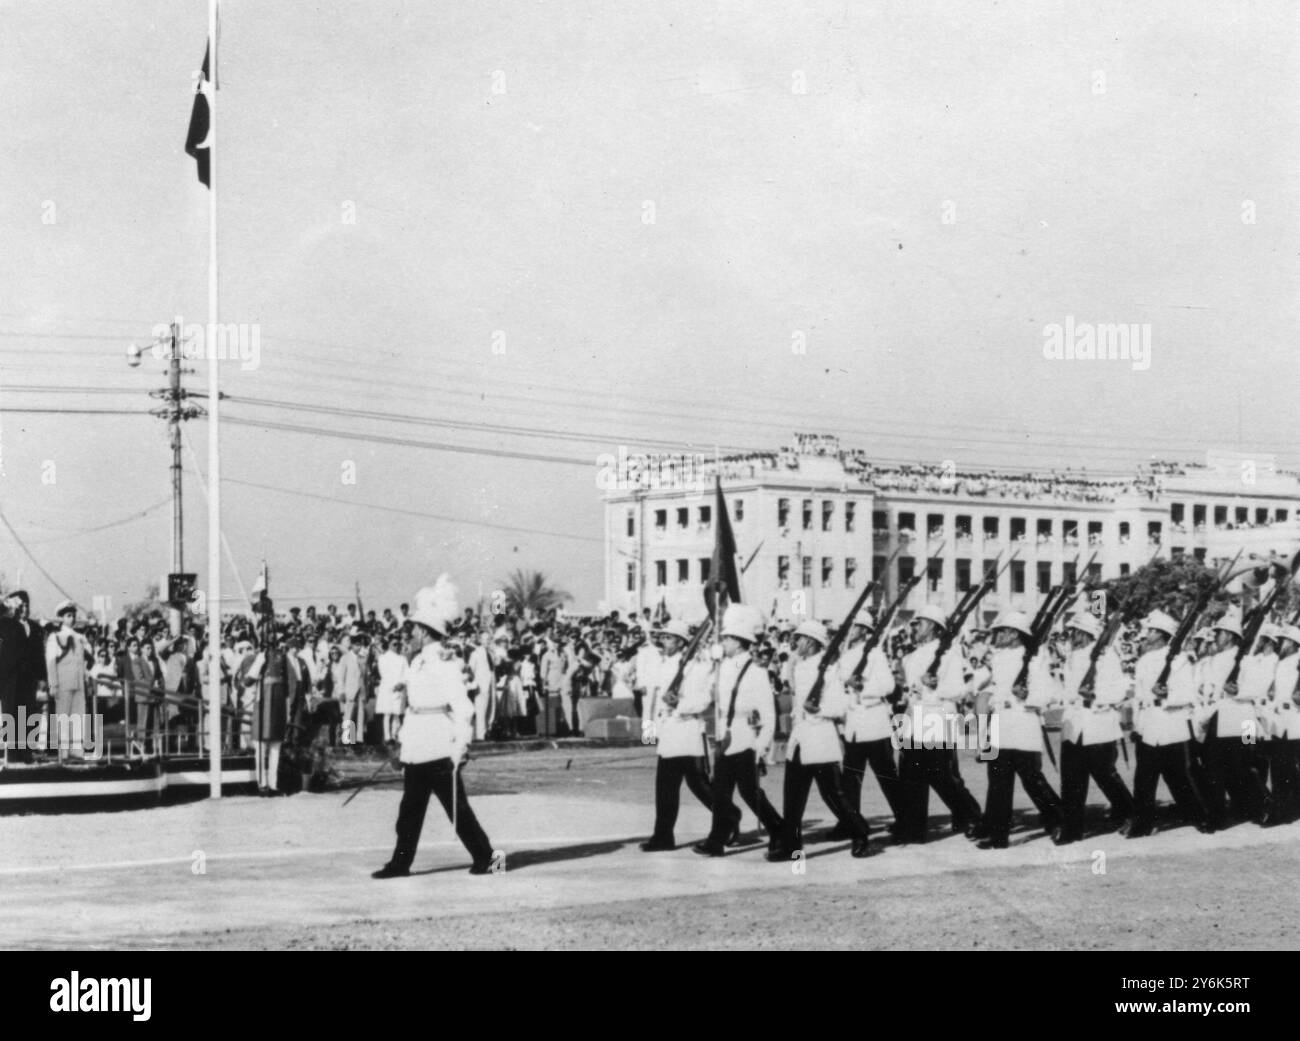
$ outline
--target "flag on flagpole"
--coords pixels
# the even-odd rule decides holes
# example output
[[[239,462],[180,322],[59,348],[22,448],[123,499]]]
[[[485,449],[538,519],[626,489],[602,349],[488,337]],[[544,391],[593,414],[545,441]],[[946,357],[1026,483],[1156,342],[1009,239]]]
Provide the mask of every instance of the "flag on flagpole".
[[[251,602],[255,611],[264,610],[270,603],[268,592],[269,584],[269,575],[267,565],[263,560],[262,568],[250,593]]]
[[[728,604],[742,602],[738,569],[736,544],[720,482],[720,477],[715,477],[715,540],[710,569],[710,580],[705,589],[705,599],[711,615],[719,616]]]
[[[210,163],[211,159],[209,142],[210,114],[207,96],[207,91],[211,89],[210,64],[210,45],[206,49],[200,77],[196,85],[195,96],[184,151],[196,161],[198,178],[201,183],[207,187],[211,188]]]

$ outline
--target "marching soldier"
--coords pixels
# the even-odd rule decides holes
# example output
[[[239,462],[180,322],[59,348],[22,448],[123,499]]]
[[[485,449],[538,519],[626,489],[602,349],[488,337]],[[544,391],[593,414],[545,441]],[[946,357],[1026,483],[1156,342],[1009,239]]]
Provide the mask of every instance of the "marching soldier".
[[[1270,696],[1279,659],[1277,647],[1280,633],[1279,627],[1271,623],[1263,623],[1255,647],[1242,661],[1238,679],[1239,699],[1250,702],[1254,708],[1254,746],[1248,750],[1251,762],[1264,788],[1268,788],[1272,757],[1271,750],[1272,736]]]
[[[1073,616],[1066,624],[1071,646],[1064,663],[1061,693],[1066,708],[1062,723],[1061,770],[1063,822],[1052,838],[1059,845],[1083,839],[1085,808],[1090,778],[1096,781],[1111,805],[1110,818],[1120,824],[1133,816],[1133,797],[1116,769],[1118,742],[1122,737],[1118,708],[1127,696],[1127,685],[1118,654],[1112,645],[1100,654],[1090,685],[1082,686],[1092,665],[1093,645],[1100,635],[1102,625],[1092,613],[1082,612]]]
[[[965,697],[968,686],[962,654],[956,640],[946,653],[933,680],[928,676],[939,646],[939,636],[947,624],[947,616],[935,605],[924,605],[913,618],[915,645],[896,668],[895,681],[905,689],[908,699],[908,716],[914,727],[909,739],[901,741],[896,839],[901,843],[926,842],[929,794],[931,787],[950,810],[953,829],[975,840],[983,835],[980,806],[961,778],[957,762],[957,736],[953,723],[959,716],[957,705]]]
[[[870,609],[862,608],[852,626],[847,647],[837,663],[851,703],[844,724],[845,745],[843,785],[849,807],[860,811],[861,791],[866,769],[869,765],[895,817],[895,831],[900,817],[899,783],[892,742],[891,707],[889,700],[895,689],[895,679],[883,647],[879,644],[870,652],[859,676],[855,679],[853,675],[866,651],[866,638],[875,631],[876,623]],[[834,840],[848,839],[851,834],[841,825],[837,825],[830,837]]]
[[[986,837],[977,844],[982,849],[1008,848],[1016,775],[1038,810],[1044,827],[1050,835],[1062,822],[1062,803],[1042,772],[1041,762],[1044,739],[1041,711],[1050,701],[1047,655],[1037,654],[1030,665],[1027,688],[1016,685],[1028,651],[1024,640],[1031,635],[1029,620],[1022,612],[1012,611],[999,618],[993,626],[995,646],[990,658],[992,730],[997,754],[988,763],[989,782],[985,810]]]
[[[1272,685],[1268,713],[1270,721],[1272,769],[1272,800],[1275,813],[1280,822],[1291,822],[1300,817],[1300,700],[1300,629],[1296,625],[1286,625],[1279,632],[1279,658]]]
[[[750,648],[763,630],[763,618],[756,608],[739,604],[726,607],[722,627],[722,658],[717,675],[716,721],[717,747],[712,783],[713,821],[710,836],[693,847],[695,852],[709,856],[723,856],[727,839],[733,834],[736,810],[731,798],[736,789],[769,834],[769,849],[778,845],[784,823],[759,786],[758,760],[765,755],[776,730],[775,698],[765,669],[751,658]]]
[[[802,818],[811,785],[815,780],[824,803],[853,839],[851,853],[856,858],[868,857],[879,851],[869,845],[870,827],[858,812],[849,805],[842,785],[841,746],[835,721],[844,717],[848,709],[848,700],[835,667],[825,671],[819,704],[810,704],[808,698],[816,681],[823,652],[829,641],[826,626],[810,619],[796,628],[795,661],[792,672],[793,703],[792,710],[792,731],[788,742],[784,784],[784,827],[780,843],[768,850],[768,861],[787,861],[802,850]]]
[[[674,832],[680,805],[682,781],[712,815],[715,808],[707,773],[707,748],[702,718],[712,705],[711,669],[702,662],[687,663],[680,689],[674,696],[670,690],[682,661],[682,655],[692,633],[684,622],[672,619],[659,630],[663,658],[650,683],[650,705],[642,733],[656,743],[658,755],[655,782],[655,826],[651,838],[639,846],[645,852],[671,851],[676,848]],[[732,806],[730,827],[724,832],[725,844],[730,845],[738,841],[741,812]]]
[[[1230,609],[1213,626],[1216,638],[1213,653],[1199,664],[1199,689],[1208,717],[1203,720],[1205,731],[1204,753],[1207,789],[1203,794],[1212,823],[1219,829],[1227,825],[1226,793],[1231,793],[1233,808],[1248,818],[1262,824],[1269,824],[1268,793],[1252,762],[1258,727],[1253,696],[1258,693],[1259,681],[1239,674],[1237,682],[1228,683],[1242,638],[1241,616]],[[1270,675],[1264,682],[1264,690],[1273,683]],[[1241,679],[1248,679],[1247,691],[1242,690]]]
[[[1201,796],[1190,775],[1189,747],[1192,739],[1192,713],[1196,700],[1196,670],[1187,655],[1180,655],[1173,662],[1166,684],[1157,683],[1164,666],[1169,644],[1179,625],[1166,612],[1155,610],[1144,621],[1143,652],[1136,662],[1134,676],[1136,757],[1134,783],[1134,818],[1124,830],[1128,839],[1150,835],[1154,830],[1157,786],[1162,777],[1182,814],[1202,832],[1209,833],[1215,831]]]
[[[400,734],[404,787],[396,828],[397,840],[391,860],[371,876],[381,879],[410,875],[431,792],[436,795],[472,858],[471,874],[482,875],[494,870],[493,849],[469,803],[460,775],[474,729],[474,707],[469,697],[461,660],[447,649],[445,641],[458,614],[455,587],[442,575],[434,587],[420,590],[415,599],[408,653],[413,657],[403,679],[394,687],[406,703]]]

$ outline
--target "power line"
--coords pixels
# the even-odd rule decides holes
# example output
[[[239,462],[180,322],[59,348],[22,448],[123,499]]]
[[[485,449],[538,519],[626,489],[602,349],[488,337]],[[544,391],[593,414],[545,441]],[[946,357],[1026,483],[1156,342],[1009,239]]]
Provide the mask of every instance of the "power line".
[[[66,599],[75,601],[75,598],[49,574],[26,545],[5,516],[2,509],[0,512],[0,522],[7,529],[14,540],[37,569],[56,590]]]
[[[342,499],[285,487],[232,478],[223,478],[221,482],[319,500],[335,505],[347,505],[416,517],[494,529],[595,543],[603,543],[602,539],[596,537],[475,520],[383,505],[364,501]]]

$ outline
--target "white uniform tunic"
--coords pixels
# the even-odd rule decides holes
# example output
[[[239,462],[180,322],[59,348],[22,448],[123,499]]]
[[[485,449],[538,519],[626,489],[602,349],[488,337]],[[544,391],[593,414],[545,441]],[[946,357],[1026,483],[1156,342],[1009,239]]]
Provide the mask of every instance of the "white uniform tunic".
[[[1051,679],[1045,653],[1036,655],[1030,665],[1028,676],[1028,696],[1023,700],[1015,696],[1012,689],[1024,663],[1026,649],[1020,646],[995,649],[990,656],[991,688],[990,707],[994,715],[991,725],[992,742],[996,748],[1014,751],[1040,752],[1044,749],[1041,710],[1049,705],[1052,699]]]
[[[650,684],[650,709],[647,717],[652,723],[658,755],[664,758],[705,755],[703,714],[709,710],[712,700],[713,669],[703,662],[694,661],[687,665],[676,706],[668,706],[663,697],[673,681],[681,660],[680,652],[670,657],[664,657],[655,671]]]
[[[1230,712],[1236,725],[1236,730],[1225,735],[1240,738],[1247,735],[1248,728],[1253,727],[1255,739],[1271,739],[1274,735],[1274,704],[1271,697],[1279,661],[1277,654],[1271,651],[1264,654],[1250,654],[1243,659],[1238,679],[1238,694],[1234,702],[1220,707],[1220,730],[1223,730],[1223,715],[1225,707]]]
[[[1238,678],[1238,695],[1234,698],[1228,697],[1224,688],[1236,660],[1236,647],[1230,647],[1202,659],[1197,665],[1200,705],[1196,714],[1197,729],[1204,730],[1213,715],[1216,719],[1213,736],[1221,738],[1241,738],[1244,725],[1255,726],[1255,708],[1241,683],[1250,657],[1244,658]]]
[[[862,688],[857,694],[845,688],[850,703],[844,725],[844,737],[849,742],[862,743],[890,738],[892,733],[892,709],[886,699],[894,691],[895,681],[887,656],[878,644],[871,652],[861,675]],[[860,661],[865,645],[865,640],[842,655],[838,663],[841,681],[847,682]]]
[[[959,702],[965,695],[968,688],[961,651],[955,642],[945,654],[938,670],[934,689],[922,683],[938,650],[940,641],[936,638],[926,642],[904,656],[902,663],[909,702],[908,715],[912,722],[912,741],[916,747],[951,747],[955,745]]]
[[[1127,696],[1127,684],[1118,654],[1113,647],[1106,649],[1098,659],[1093,682],[1094,701],[1086,708],[1079,694],[1079,688],[1091,665],[1091,647],[1071,650],[1066,658],[1060,688],[1060,699],[1066,704],[1062,724],[1062,739],[1085,745],[1101,744],[1116,741],[1122,737],[1118,708]]]
[[[1197,670],[1185,654],[1181,654],[1174,660],[1167,682],[1168,696],[1160,706],[1155,705],[1152,689],[1162,670],[1166,655],[1166,648],[1159,648],[1142,654],[1135,665],[1135,696],[1137,709],[1134,724],[1144,743],[1150,746],[1162,746],[1189,740],[1192,736],[1190,725],[1197,698]]]
[[[735,698],[729,742],[724,754],[731,755],[754,749],[757,756],[762,757],[770,746],[775,732],[776,720],[774,696],[766,669],[752,659],[746,650],[721,661],[717,675],[716,722],[714,733],[720,738],[727,732],[727,717],[734,690]],[[750,724],[751,717],[758,720],[757,728]]]
[[[405,763],[422,763],[444,758],[458,761],[472,739],[474,711],[473,704],[468,696],[462,665],[458,659],[444,660],[439,644],[427,644],[410,663],[405,675],[407,707],[400,732],[401,748],[400,760]]]
[[[1271,737],[1282,740],[1300,740],[1300,708],[1295,704],[1294,695],[1300,675],[1300,651],[1279,660],[1275,671],[1268,713],[1269,731]]]
[[[837,669],[833,666],[826,671],[818,713],[812,714],[804,712],[804,704],[817,676],[821,655],[819,654],[795,662],[792,672],[794,699],[792,709],[792,730],[787,747],[787,761],[792,761],[797,750],[802,765],[842,762],[842,748],[835,720],[843,718],[848,710],[849,703]]]

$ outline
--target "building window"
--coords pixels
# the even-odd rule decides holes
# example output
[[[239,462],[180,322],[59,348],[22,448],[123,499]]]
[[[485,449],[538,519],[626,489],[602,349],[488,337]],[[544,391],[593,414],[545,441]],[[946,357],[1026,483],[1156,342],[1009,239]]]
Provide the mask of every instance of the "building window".
[[[803,556],[801,562],[801,584],[802,588],[810,588],[812,585],[812,556]]]
[[[835,506],[833,500],[822,500],[822,532],[831,532]]]
[[[941,558],[935,558],[927,560],[927,582],[930,593],[936,593],[940,592],[942,587],[943,567],[943,562]]]
[[[1062,582],[1065,587],[1073,586],[1077,577],[1077,563],[1073,561],[1063,563],[1063,573]]]
[[[907,512],[898,514],[899,534],[901,538],[914,537],[916,532],[916,518],[914,513]]]
[[[1025,562],[1020,560],[1015,560],[1011,562],[1010,574],[1011,572],[1011,592],[1014,594],[1023,594],[1025,591]]]
[[[667,562],[664,560],[657,560],[655,564],[656,583],[657,587],[663,587],[667,585]]]
[[[743,521],[744,517],[744,502],[741,498],[734,500],[734,519],[738,522]]]
[[[711,524],[711,506],[700,506],[698,511],[699,521],[699,525],[706,527]]]
[[[636,565],[633,563],[628,563],[626,567],[626,588],[628,592],[634,592],[636,588]]]
[[[1098,521],[1088,522],[1088,546],[1101,546],[1103,539],[1103,523]]]
[[[994,558],[984,558],[982,575],[984,578],[991,579],[996,575],[998,567],[998,560]],[[995,596],[998,591],[996,583],[990,590]]]
[[[889,577],[885,572],[887,565],[887,558],[883,555],[873,555],[872,560],[872,574],[882,583],[882,588],[888,584]]]
[[[943,514],[929,514],[927,517],[927,534],[930,539],[937,539],[942,538],[944,533],[945,519]]]
[[[832,584],[833,574],[833,558],[829,557],[823,557],[821,564],[821,582],[822,588],[830,588]]]
[[[665,531],[667,524],[667,511],[663,509],[655,510],[655,525],[656,531]]]
[[[968,515],[958,515],[955,520],[956,538],[959,540],[969,539],[972,534],[972,518]]]
[[[684,507],[677,509],[676,514],[677,527],[680,529],[686,529],[689,524],[689,508]]]
[[[845,503],[845,529],[846,533],[852,533],[855,529],[855,510],[856,504],[850,501]]]
[[[802,501],[802,529],[806,531],[812,530],[813,520],[813,506],[811,498]]]
[[[1184,555],[1185,550],[1184,547],[1177,546],[1171,548],[1171,559],[1176,560],[1181,559]]]
[[[1119,571],[1120,577],[1127,577],[1130,573],[1130,565],[1126,563],[1121,563],[1119,566]]]
[[[856,573],[857,567],[856,558],[852,557],[845,557],[844,580],[845,589],[852,589],[856,587]]]
[[[1214,523],[1216,527],[1220,527],[1226,525],[1228,518],[1227,506],[1219,505],[1214,506]]]
[[[778,556],[777,560],[778,576],[778,583],[783,588],[787,587],[789,579],[790,564],[790,560],[789,556]]]
[[[1256,508],[1255,513],[1255,521],[1256,525],[1266,525],[1268,522],[1268,508]]]
[[[1203,530],[1205,526],[1207,515],[1207,507],[1203,504],[1193,504],[1193,525],[1196,530]]]
[[[1119,523],[1119,540],[1122,545],[1128,542],[1130,538],[1130,525],[1128,521],[1124,521]]]
[[[1038,519],[1036,523],[1036,541],[1038,545],[1043,545],[1048,544],[1052,541],[1053,523],[1051,519]]]
[[[1160,521],[1152,521],[1148,523],[1148,540],[1155,545],[1161,543],[1161,534],[1162,526]]]
[[[1193,549],[1193,558],[1199,562],[1204,562],[1206,558],[1206,549],[1203,547],[1198,547]]]
[[[1184,520],[1185,506],[1183,503],[1171,503],[1170,510],[1170,516],[1171,522],[1175,525],[1181,524]]]
[[[783,529],[788,528],[789,522],[790,500],[782,498],[778,500],[778,528]]]
[[[1012,542],[1020,542],[1025,539],[1027,528],[1027,519],[1022,517],[1012,517],[1009,522],[1010,526],[1010,538]]]
[[[886,511],[880,510],[875,510],[872,515],[873,533],[877,535],[883,535],[888,533],[888,516]]]
[[[689,561],[686,559],[677,559],[677,581],[680,583],[685,583],[689,581]]]
[[[1064,545],[1069,546],[1078,546],[1078,520],[1062,520],[1062,536]]]
[[[700,579],[701,583],[706,583],[710,580],[711,574],[711,558],[699,558]]]
[[[1288,519],[1288,510],[1281,508],[1275,509],[1274,518],[1275,522],[1282,523],[1286,522]]]
[[[897,561],[899,585],[900,592],[904,585],[908,583],[915,573],[915,561],[913,557],[900,556]]]
[[[1038,594],[1045,594],[1050,592],[1052,586],[1051,577],[1052,566],[1050,562],[1046,561],[1039,561],[1037,564],[1037,582],[1036,586]]]
[[[1088,573],[1089,581],[1093,583],[1100,582],[1102,577],[1102,563],[1094,562],[1088,565]]]
[[[999,536],[999,518],[992,516],[985,516],[982,521],[982,530],[985,539],[997,539]]]
[[[628,510],[626,514],[626,537],[632,537],[635,535],[635,514],[633,510]]]
[[[1247,523],[1248,519],[1248,508],[1246,507],[1240,506],[1235,508],[1235,515],[1236,523],[1243,525]]]
[[[971,587],[971,561],[966,558],[962,558],[955,561],[956,569],[956,575],[957,591],[963,593],[967,592]]]

